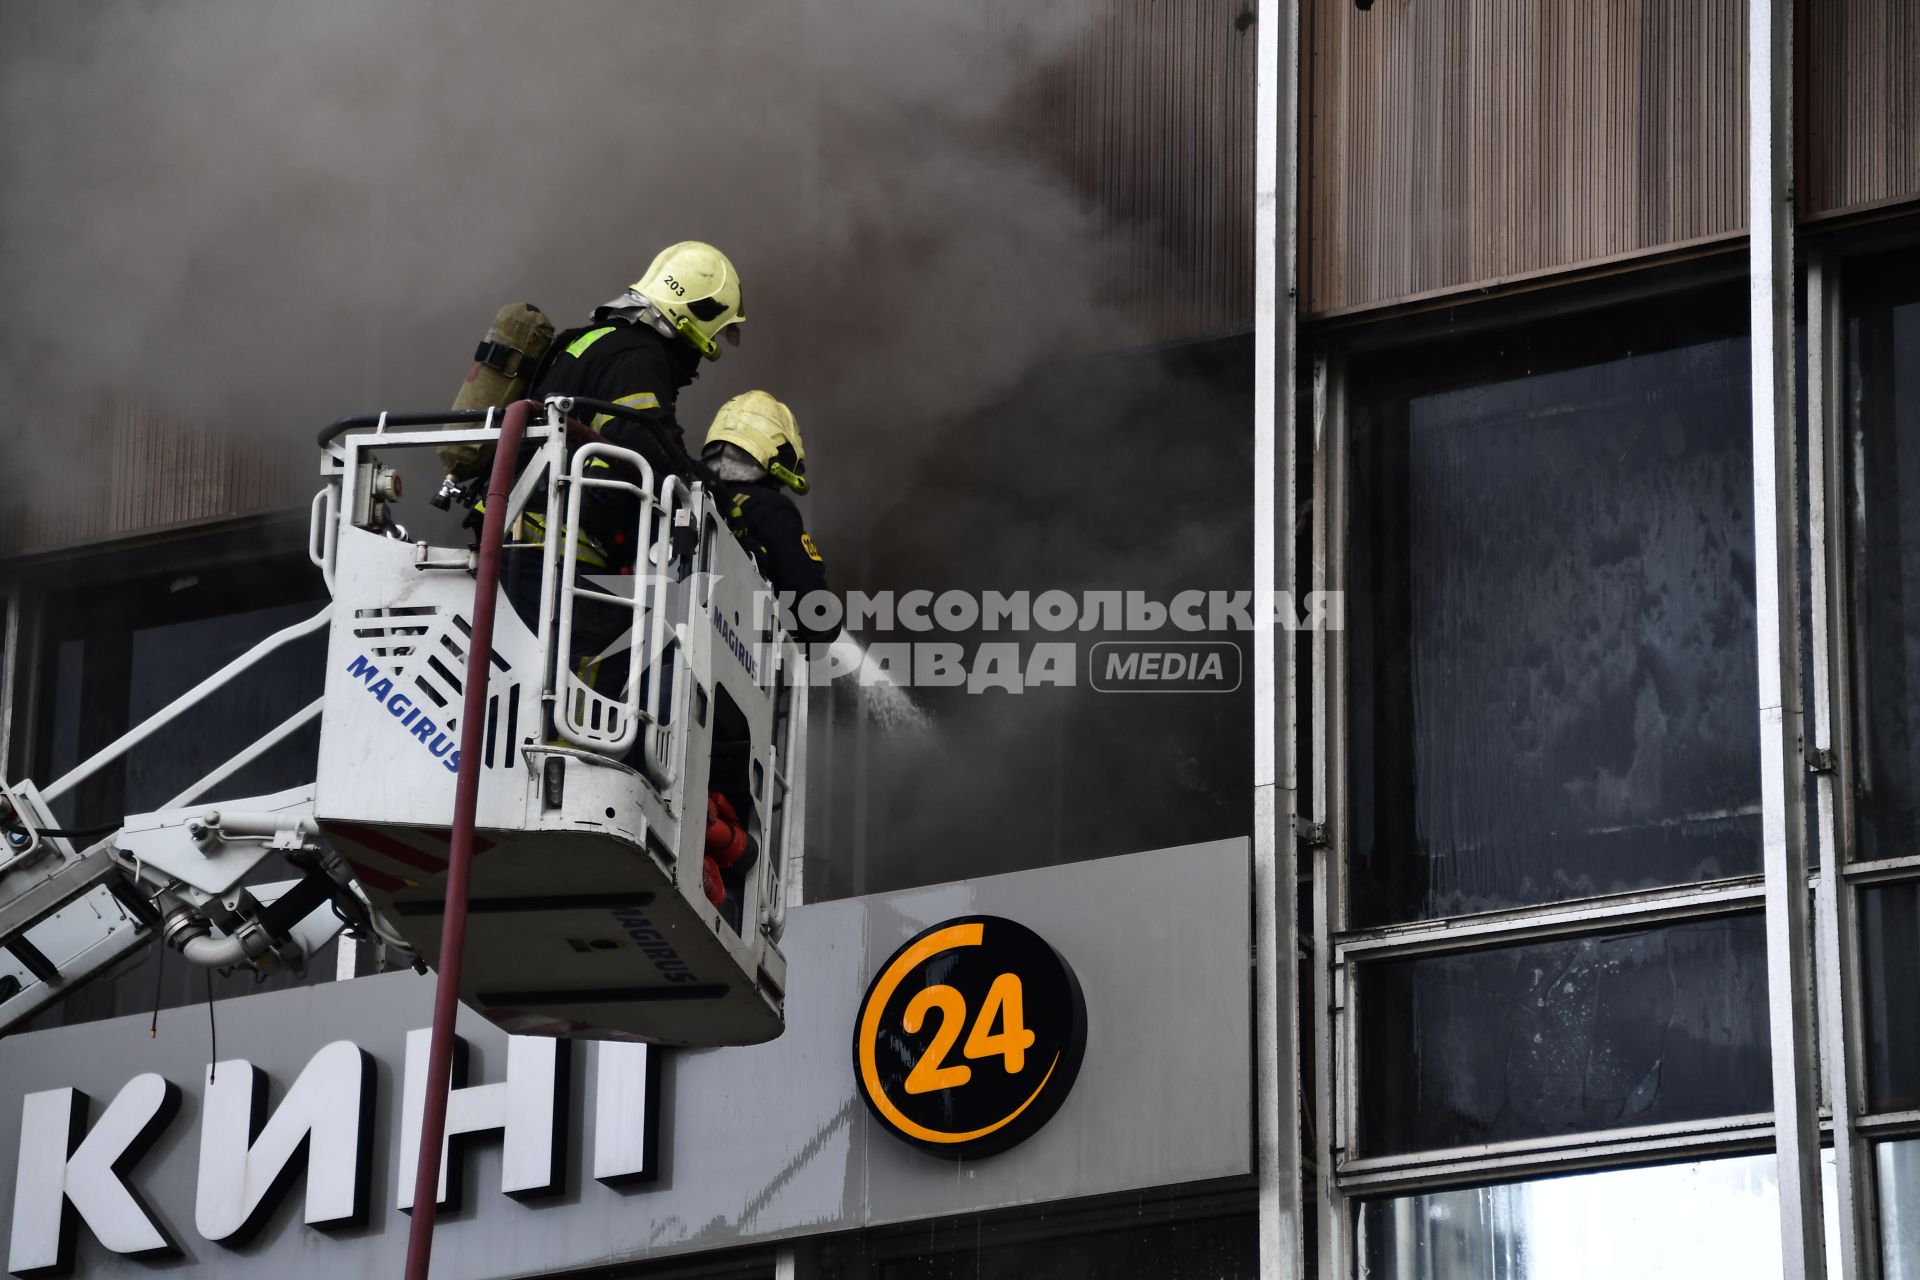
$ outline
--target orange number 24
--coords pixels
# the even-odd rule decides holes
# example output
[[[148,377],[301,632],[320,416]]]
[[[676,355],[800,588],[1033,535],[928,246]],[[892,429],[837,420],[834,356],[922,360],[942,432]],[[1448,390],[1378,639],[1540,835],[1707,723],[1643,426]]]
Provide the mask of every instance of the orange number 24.
[[[918,1094],[965,1085],[973,1074],[967,1065],[942,1065],[959,1038],[968,1013],[964,996],[953,986],[937,985],[923,989],[909,1002],[902,1021],[906,1032],[919,1033],[930,1011],[938,1010],[942,1018],[927,1052],[915,1065],[903,1085],[908,1093]],[[1024,1026],[1022,984],[1017,974],[1006,972],[995,978],[964,1046],[964,1055],[971,1060],[1000,1056],[1009,1075],[1024,1070],[1026,1052],[1035,1043],[1035,1033]]]

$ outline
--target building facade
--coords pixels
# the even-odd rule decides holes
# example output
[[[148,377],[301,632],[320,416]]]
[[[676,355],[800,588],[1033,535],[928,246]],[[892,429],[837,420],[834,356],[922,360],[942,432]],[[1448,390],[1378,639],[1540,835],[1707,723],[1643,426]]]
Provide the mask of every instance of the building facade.
[[[1018,174],[1088,227],[1126,229],[1113,254],[1056,256],[1056,297],[1102,315],[916,432],[927,443],[853,500],[818,498],[839,585],[869,591],[1251,592],[1254,620],[1313,591],[1338,600],[1337,625],[1194,628],[1237,655],[1235,690],[1117,697],[1080,685],[1011,695],[923,688],[890,702],[856,677],[815,692],[805,901],[794,913],[788,1033],[769,1047],[625,1058],[584,1048],[542,1060],[474,1024],[470,1153],[457,1165],[437,1263],[445,1275],[1526,1279],[1616,1275],[1920,1278],[1920,613],[1920,233],[1920,16],[1901,0],[1627,0],[1543,5],[1517,0],[1130,0],[1075,6],[1043,39],[987,4],[953,48],[1040,51],[992,60],[993,108],[964,119],[969,176]],[[157,949],[0,1042],[0,1197],[23,1274],[50,1256],[79,1273],[392,1271],[404,1241],[409,1034],[426,1025],[427,982],[346,948],[302,979],[206,974]],[[51,780],[236,653],[325,602],[306,560],[305,474],[259,442],[120,400],[65,408],[95,467],[63,470],[0,514],[5,631],[0,774]],[[887,956],[922,930],[978,912],[1023,922],[1065,957],[1085,994],[1086,1057],[1060,1110],[1021,1144],[959,1163],[905,1143],[859,1101],[856,1010]],[[262,679],[76,791],[62,820],[81,825],[154,805],[318,696],[319,656],[294,648]],[[843,101],[807,107],[826,128],[794,217],[829,241],[879,126],[841,132]],[[235,782],[252,793],[310,777],[313,738],[297,735]],[[359,1112],[300,1129],[308,1099],[344,1070],[365,1093]],[[71,1157],[114,1107],[132,1130],[99,1169]],[[257,1150],[259,1187],[209,1181],[218,1134],[245,1167]],[[71,1087],[92,1099],[60,1151],[47,1095]],[[787,33],[799,50],[832,43],[832,2]],[[25,45],[90,38],[44,18]],[[924,641],[900,623],[863,639]]]

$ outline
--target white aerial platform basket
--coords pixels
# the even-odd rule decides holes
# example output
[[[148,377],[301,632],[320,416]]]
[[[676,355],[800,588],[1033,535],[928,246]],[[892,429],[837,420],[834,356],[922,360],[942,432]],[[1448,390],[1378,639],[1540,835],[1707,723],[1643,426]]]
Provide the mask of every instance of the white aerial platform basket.
[[[598,442],[569,452],[561,401],[528,430],[529,462],[508,504],[509,535],[531,492],[545,490],[547,513],[570,511],[575,529],[583,491],[622,489],[641,511],[633,545],[645,548],[632,575],[592,576],[557,536],[509,551],[543,567],[539,625],[528,626],[501,591],[495,608],[461,999],[508,1032],[698,1045],[749,1044],[780,1034],[786,965],[777,945],[784,914],[784,876],[799,853],[806,689],[803,655],[767,610],[767,588],[702,491],[668,475],[657,482],[639,455]],[[408,541],[390,521],[393,487],[374,455],[495,437],[479,429],[338,434],[329,445],[328,488],[316,502],[312,552],[334,590],[314,814],[325,837],[349,864],[372,905],[428,965],[437,965],[475,582],[468,550]],[[702,890],[708,791],[718,786],[737,798],[759,854],[717,908]],[[631,611],[636,626],[606,657],[626,654],[637,677],[618,690],[584,683],[570,619],[584,607]],[[715,737],[728,766],[715,777]]]

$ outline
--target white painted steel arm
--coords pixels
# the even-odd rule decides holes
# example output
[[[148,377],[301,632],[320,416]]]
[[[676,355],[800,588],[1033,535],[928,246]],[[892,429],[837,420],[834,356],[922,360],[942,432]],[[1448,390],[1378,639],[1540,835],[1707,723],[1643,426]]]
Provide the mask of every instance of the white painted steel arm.
[[[245,653],[42,790],[42,797],[49,802],[64,794],[136,745],[150,737],[209,694],[270,653],[323,628],[329,620],[332,607],[330,603],[311,618],[267,637]]]
[[[159,807],[169,809],[186,805],[229,778],[273,749],[307,724],[319,718],[325,698],[317,698],[271,731]]]

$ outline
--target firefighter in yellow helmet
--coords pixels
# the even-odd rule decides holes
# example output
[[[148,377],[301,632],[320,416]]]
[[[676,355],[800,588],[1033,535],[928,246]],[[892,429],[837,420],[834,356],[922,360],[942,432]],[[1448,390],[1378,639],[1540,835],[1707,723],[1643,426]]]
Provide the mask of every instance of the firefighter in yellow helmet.
[[[529,382],[531,398],[565,394],[611,402],[638,411],[644,422],[601,414],[586,423],[613,443],[640,452],[659,473],[688,471],[683,432],[674,415],[678,393],[697,377],[702,361],[719,359],[721,341],[737,346],[745,315],[739,276],[730,260],[711,244],[686,240],[663,249],[626,291],[596,309],[588,325],[558,334]]]
[[[810,612],[801,605],[810,594],[827,590],[824,562],[791,496],[808,493],[804,445],[791,409],[764,390],[752,390],[731,399],[717,411],[701,453],[717,506],[776,594],[789,596],[786,627],[804,643],[830,643],[840,632],[837,608],[831,627],[815,631],[803,623]],[[748,832],[755,802],[748,783],[749,736],[744,716],[720,706],[714,717],[704,881],[708,899],[724,910],[737,912],[743,885],[759,854]]]
[[[595,310],[589,324],[557,334],[529,380],[529,398],[568,395],[614,403],[635,411],[639,419],[597,413],[584,423],[615,445],[634,450],[649,461],[657,477],[671,472],[692,479],[693,468],[675,412],[678,393],[695,379],[703,361],[720,358],[720,341],[737,346],[745,315],[739,273],[724,253],[703,241],[682,241],[663,249],[627,289]],[[588,572],[630,572],[637,555],[638,503],[630,493],[592,487],[582,495],[582,528],[568,532],[580,542],[580,561]],[[540,614],[541,554],[534,548],[509,549],[503,564],[503,586],[517,613],[532,627]],[[582,603],[574,618],[576,659],[603,652],[623,633],[631,620],[627,610]],[[521,523],[518,540],[539,544],[549,532],[542,494],[537,491]],[[627,674],[623,655],[596,669],[599,688],[617,691]]]
[[[828,590],[823,559],[791,495],[808,493],[805,450],[795,418],[787,406],[764,390],[753,390],[734,397],[721,407],[708,432],[701,459],[715,477],[715,499],[734,533],[777,593],[793,593],[796,607],[787,624],[798,639],[808,643],[829,643],[839,632],[838,618],[829,629],[811,631],[798,620],[807,614],[796,605],[811,593]]]

